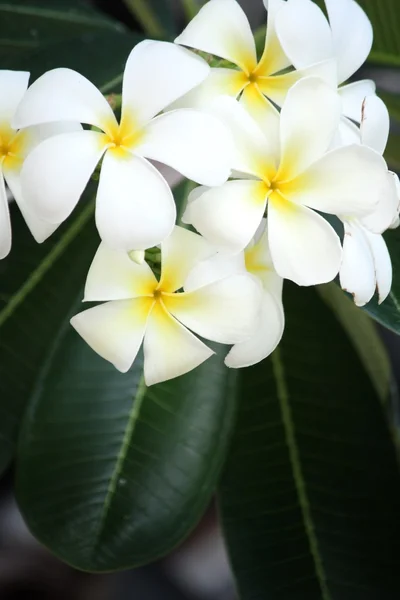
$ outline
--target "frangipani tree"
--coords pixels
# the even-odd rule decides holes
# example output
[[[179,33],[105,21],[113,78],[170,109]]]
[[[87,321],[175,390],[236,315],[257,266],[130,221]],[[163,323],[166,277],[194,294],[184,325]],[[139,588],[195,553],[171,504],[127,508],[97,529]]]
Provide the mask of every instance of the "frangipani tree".
[[[392,0],[377,3],[330,0],[321,9],[310,0],[269,0],[263,32],[253,35],[237,0],[211,0],[202,8],[184,2],[193,18],[183,32],[163,29],[166,14],[137,12],[146,34],[135,34],[78,1],[72,13],[56,2],[50,11],[29,0],[20,5],[0,2],[0,39],[16,38],[1,51],[3,91],[0,99],[2,176],[17,202],[7,203],[5,183],[1,189],[0,242],[0,465],[3,471],[15,460],[16,497],[26,522],[37,539],[64,561],[86,571],[100,572],[135,567],[167,554],[191,532],[215,493],[232,566],[241,599],[393,599],[399,595],[400,482],[397,459],[394,375],[374,321],[399,334],[400,324],[398,146],[395,133],[388,140],[388,111],[375,94],[375,83],[356,73],[367,58],[372,65],[400,67],[400,44],[394,32],[400,27],[400,10]],[[171,191],[155,160],[178,169],[182,182]],[[398,115],[398,97],[383,93],[393,119]],[[81,300],[103,303],[82,309]]]

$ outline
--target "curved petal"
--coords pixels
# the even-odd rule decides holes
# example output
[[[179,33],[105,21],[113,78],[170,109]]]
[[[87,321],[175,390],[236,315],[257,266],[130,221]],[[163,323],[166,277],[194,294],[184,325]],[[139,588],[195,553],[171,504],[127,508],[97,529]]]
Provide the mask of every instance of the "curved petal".
[[[340,284],[342,288],[353,296],[355,304],[361,307],[368,303],[375,293],[376,283],[374,263],[370,248],[362,229],[355,222],[344,222],[345,237],[343,243],[343,258],[340,270]]]
[[[264,51],[256,70],[256,74],[266,76],[278,72],[290,66],[291,62],[283,50],[276,31],[276,20],[278,12],[285,6],[286,2],[283,0],[270,0],[267,10],[268,10],[268,17],[266,33],[266,39]]]
[[[103,358],[113,364],[119,371],[126,373],[132,365],[136,357],[142,343],[149,314],[154,303],[154,298],[138,298],[131,300],[125,300],[106,303],[82,312],[71,319],[71,324],[79,334],[92,349]]]
[[[343,115],[342,116],[340,122],[338,131],[333,143],[331,149],[353,144],[361,144],[361,137],[360,130],[353,122]]]
[[[321,79],[334,90],[336,90],[336,66],[334,61],[330,60],[299,70],[295,70],[284,74],[258,78],[257,83],[260,90],[277,105],[281,107],[284,103],[286,99],[288,91],[298,82],[309,77],[315,77]]]
[[[276,29],[277,35],[284,50],[293,65],[298,69],[332,58],[334,55],[332,35],[328,21],[320,8],[310,0],[288,0],[276,16]]]
[[[135,147],[135,153],[170,166],[189,179],[203,185],[214,186],[224,184],[230,175],[232,162],[231,155],[232,140],[229,130],[215,116],[197,110],[181,109],[160,116],[150,122],[145,128],[143,140],[140,145]]]
[[[255,278],[247,274],[237,274],[191,292],[167,296],[163,296],[163,302],[168,311],[184,325],[202,337],[211,340],[221,343],[231,344],[247,340],[255,329],[260,308],[261,296],[261,287]]]
[[[279,138],[279,129],[280,119],[278,110],[274,106],[264,95],[256,84],[246,86],[240,99],[240,103],[247,111],[256,122],[268,141],[268,154],[278,158],[280,145]],[[275,160],[274,162],[274,170],[275,168]]]
[[[364,145],[368,146],[383,156],[388,141],[390,128],[390,118],[388,110],[383,101],[377,95],[372,95],[364,98],[362,106],[362,116],[360,130],[361,140]]]
[[[268,233],[271,255],[275,269],[282,278],[289,279],[302,286],[310,286],[330,282],[335,278],[339,271],[342,255],[342,249],[339,238],[328,222],[315,212],[305,207],[293,205],[283,207],[270,200],[268,210]]]
[[[281,160],[277,179],[285,181],[290,180],[303,172],[326,152],[329,147],[338,128],[341,111],[340,102],[337,93],[321,80],[317,78],[306,78],[295,84],[289,93],[281,111],[281,125],[280,129],[281,149]]]
[[[161,247],[162,255],[162,270],[159,287],[161,289],[172,293],[184,286],[187,277],[190,272],[198,263],[215,254],[215,250],[204,238],[181,227],[176,226],[170,236],[163,242]]]
[[[205,4],[175,42],[187,46],[221,57],[235,64],[248,74],[252,72],[256,66],[257,60],[254,38],[246,15],[236,0],[211,0]]]
[[[229,256],[221,253],[217,253],[209,259],[199,262],[190,272],[185,282],[184,291],[189,292],[193,291],[239,273],[246,273],[244,253],[240,253],[233,256]]]
[[[102,129],[110,123],[116,124],[115,116],[110,106],[99,90],[87,79],[75,71],[64,68],[59,68],[47,72],[32,84],[24,96],[13,119],[13,127],[20,129],[28,126],[59,121],[72,121],[94,125]]]
[[[92,131],[81,131],[79,132],[61,134],[50,138],[42,142],[29,154],[24,163],[21,174],[22,193],[26,202],[40,219],[46,220],[52,223],[61,223],[68,217],[75,207],[91,176],[106,149],[102,134]]]
[[[11,249],[12,243],[12,234],[10,216],[9,211],[8,202],[4,178],[2,172],[0,172],[0,260],[6,257],[9,253]]]
[[[397,175],[391,172],[387,172],[386,181],[385,185],[382,190],[380,195],[378,204],[374,211],[367,215],[360,218],[360,221],[366,229],[375,233],[380,234],[390,228],[397,217],[398,216],[400,199],[398,195],[397,182]]]
[[[153,273],[148,265],[144,262],[139,265],[130,259],[127,252],[111,249],[103,243],[101,243],[94,258],[88,273],[85,288],[84,301],[96,302],[101,301],[122,300],[135,298],[140,296],[153,295],[158,283]]]
[[[191,191],[188,196],[186,206],[184,212],[181,219],[182,223],[188,225],[192,225],[191,214],[191,207],[196,200],[207,191],[211,188],[204,186],[198,186]]]
[[[119,250],[142,250],[155,246],[170,235],[174,226],[176,217],[176,208],[171,190],[159,171],[143,158],[126,153],[122,156],[118,152],[108,151],[105,155],[101,171],[96,206],[96,223],[102,240],[112,248]]]
[[[362,119],[363,109],[363,104],[366,97],[374,95],[376,90],[376,84],[371,80],[362,80],[343,86],[338,89],[338,92],[342,101],[342,111],[345,116],[360,124]]]
[[[276,348],[281,341],[285,325],[285,318],[282,303],[271,294],[264,292],[256,331],[250,339],[234,346],[225,359],[225,364],[230,368],[240,368],[252,366],[260,362],[269,356]]]
[[[316,162],[306,171],[290,182],[280,185],[281,192],[291,201],[302,204],[323,212],[349,216],[358,216],[365,215],[373,210],[377,206],[380,195],[386,183],[387,169],[384,159],[376,152],[364,146],[358,145],[350,145],[329,152]]]
[[[77,122],[57,122],[53,123],[47,123],[31,126],[19,131],[17,134],[16,138],[19,144],[19,154],[22,158],[26,158],[28,154],[42,142],[51,137],[65,133],[70,133],[82,131],[82,126]]]
[[[2,92],[0,96],[0,121],[9,123],[13,117],[18,106],[27,90],[30,74],[29,72],[5,70],[0,70],[0,88]]]
[[[371,50],[373,39],[373,31],[371,23],[362,8],[353,0],[325,0],[332,32],[335,56],[338,64],[338,83],[342,83],[351,77],[363,64],[366,60]]]
[[[123,83],[122,106],[122,118],[128,113],[132,118],[134,122],[141,125],[147,122],[165,108],[204,81],[210,72],[210,68],[204,60],[190,51],[168,42],[145,40],[134,47],[128,59],[125,70]]]
[[[181,376],[197,367],[212,356],[214,352],[198,339],[170,315],[161,304],[157,303],[153,310],[147,326],[144,343],[144,352],[145,360],[144,365],[145,383],[149,386]]]
[[[240,252],[247,246],[253,237],[263,217],[267,201],[267,188],[263,182],[239,180],[231,181],[220,187],[211,189],[203,194],[200,198],[190,205],[190,218],[193,226],[207,239],[217,247],[233,254]]]
[[[364,234],[365,234],[372,253],[375,268],[376,286],[380,305],[387,298],[391,290],[393,273],[392,272],[392,265],[390,255],[385,241],[382,235],[374,234],[364,230]]]
[[[168,107],[171,110],[181,108],[202,108],[207,107],[219,97],[223,95],[228,95],[236,99],[240,93],[248,82],[248,77],[241,71],[225,68],[212,68],[204,82],[199,85]]]
[[[222,97],[213,104],[212,111],[226,126],[232,134],[234,144],[232,150],[232,168],[237,171],[257,176],[261,178],[265,175],[272,177],[276,170],[279,157],[277,143],[279,132],[279,120],[272,116],[269,123],[272,133],[263,133],[258,125],[246,110],[241,103],[227,97]]]
[[[30,209],[22,193],[20,173],[15,171],[14,169],[8,169],[4,166],[4,176],[9,187],[20,210],[26,223],[36,242],[41,243],[50,237],[60,225],[57,223],[53,224],[38,218],[34,211]]]

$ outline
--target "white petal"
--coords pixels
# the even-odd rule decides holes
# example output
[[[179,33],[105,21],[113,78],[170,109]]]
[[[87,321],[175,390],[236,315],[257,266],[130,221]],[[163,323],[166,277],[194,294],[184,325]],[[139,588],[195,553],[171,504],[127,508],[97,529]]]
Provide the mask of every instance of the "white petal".
[[[189,179],[198,183],[211,186],[222,185],[230,175],[232,162],[231,157],[232,140],[228,129],[214,116],[197,110],[181,109],[160,116],[149,123],[145,129],[142,143],[135,148],[135,153],[160,162],[170,166]]]
[[[160,282],[160,286],[164,291],[173,292],[183,287],[190,271],[195,267],[197,263],[206,259],[215,254],[215,250],[204,238],[181,227],[176,226],[170,236],[161,244],[162,258],[162,270]]]
[[[144,343],[144,354],[145,358],[144,369],[146,384],[149,386],[181,376],[197,367],[215,353],[177,321],[163,308],[161,304],[157,303],[153,310],[148,323]]]
[[[372,26],[367,16],[360,6],[353,0],[325,0],[332,32],[335,56],[338,64],[338,83],[342,83],[351,77],[363,64],[366,60],[371,50],[373,39],[373,33]]]
[[[189,225],[192,225],[191,214],[191,208],[194,202],[199,198],[207,191],[211,188],[204,186],[198,186],[191,191],[188,196],[187,201],[186,207],[183,215],[181,219],[182,223]]]
[[[97,165],[106,149],[102,134],[92,131],[81,131],[79,132],[61,134],[50,138],[39,144],[29,155],[25,161],[21,172],[22,184],[22,192],[25,200],[39,218],[54,223],[60,223],[68,217],[76,205]]]
[[[267,190],[264,182],[238,180],[240,181],[231,181],[220,187],[213,188],[206,192],[190,206],[190,218],[193,226],[207,239],[217,247],[233,254],[240,252],[246,247],[253,237],[263,217],[267,201]]]
[[[342,111],[345,116],[360,124],[362,117],[364,99],[368,96],[375,95],[376,85],[372,80],[361,80],[341,87],[338,91],[342,101]]]
[[[57,122],[53,123],[47,123],[31,126],[19,131],[17,135],[21,140],[21,146],[20,155],[25,158],[35,148],[42,142],[49,138],[60,134],[78,132],[82,131],[82,127],[79,123],[69,122]]]
[[[384,160],[378,153],[364,146],[356,145],[350,145],[329,152],[302,174],[291,182],[280,186],[281,191],[292,201],[327,213],[348,215],[364,215],[371,211],[377,206],[380,195],[386,183],[387,168]]]
[[[356,306],[363,306],[369,302],[374,294],[376,286],[375,271],[373,259],[369,245],[363,231],[356,222],[344,222],[345,234],[343,244],[343,258],[340,270],[340,283],[342,288],[353,296]]]
[[[398,215],[399,205],[399,197],[396,183],[397,177],[396,175],[388,171],[386,175],[385,185],[382,190],[380,195],[378,204],[374,211],[367,215],[359,219],[365,228],[375,233],[380,234],[389,229]]]
[[[176,209],[172,193],[167,183],[157,169],[141,157],[135,156],[129,154],[121,155],[117,152],[108,151],[104,157],[97,196],[96,213],[96,223],[102,240],[112,248],[129,251],[133,249],[138,250],[146,249],[157,245],[170,234],[174,226],[176,215]]]
[[[361,135],[360,130],[353,122],[343,115],[342,116],[340,122],[338,131],[333,143],[331,149],[353,144],[361,144]]]
[[[0,121],[9,123],[13,117],[17,108],[23,97],[28,87],[28,83],[30,75],[29,72],[5,70],[0,70],[0,88],[2,92],[0,96]]]
[[[11,224],[8,203],[7,196],[3,174],[0,171],[0,260],[6,257],[9,253],[11,249],[12,241],[12,237]]]
[[[261,301],[261,286],[256,279],[247,274],[237,274],[191,292],[167,296],[163,296],[163,301],[168,311],[187,327],[202,337],[211,340],[222,343],[231,344],[243,341],[249,338],[255,329]]]
[[[268,210],[268,233],[271,255],[275,269],[282,278],[290,279],[299,285],[308,286],[331,282],[337,275],[341,264],[342,250],[339,238],[327,221],[315,212],[305,207],[292,205],[281,207],[270,200]]]
[[[274,169],[278,158],[280,145],[279,138],[279,125],[280,119],[279,112],[272,103],[261,91],[258,85],[248,85],[244,90],[240,98],[240,105],[244,107],[249,114],[255,121],[269,143],[264,152],[264,157],[268,158],[269,156],[273,157]]]
[[[362,143],[368,146],[379,153],[383,155],[388,141],[390,128],[390,118],[388,110],[383,101],[377,95],[372,95],[365,98],[363,102],[362,116],[360,130]]]
[[[158,284],[156,279],[149,266],[145,263],[139,265],[130,259],[127,252],[112,249],[101,242],[90,268],[86,281],[84,301],[100,301],[121,300],[133,298],[140,296],[152,295]]]
[[[22,193],[20,173],[12,169],[7,169],[5,166],[4,171],[4,176],[9,187],[20,210],[26,223],[37,243],[41,243],[51,236],[60,224],[55,224],[39,219],[33,210],[30,209]]]
[[[120,371],[124,373],[128,371],[132,365],[141,346],[143,339],[150,310],[154,301],[148,298],[136,298],[138,299],[110,302],[85,311],[71,318],[71,324],[91,348],[103,358],[109,361]]]
[[[71,121],[94,125],[102,129],[111,123],[117,122],[110,106],[99,90],[87,79],[71,69],[59,68],[46,73],[34,82],[29,88],[20,104],[13,120],[13,126],[17,129],[42,123],[47,123],[59,121]]]
[[[203,59],[191,52],[168,42],[145,40],[134,47],[128,59],[125,70],[123,83],[122,106],[122,115],[129,113],[135,122],[143,125],[169,105],[204,81],[210,72],[210,67]]]
[[[301,173],[324,154],[329,147],[339,124],[341,109],[340,103],[337,93],[321,80],[317,78],[306,78],[295,84],[288,94],[281,112],[281,160],[278,177],[283,180],[291,179]]]
[[[261,307],[257,330],[250,339],[234,346],[225,359],[225,364],[231,368],[239,368],[251,366],[260,362],[269,356],[276,348],[281,340],[284,331],[285,321],[284,313],[282,303],[274,296],[264,291]]]
[[[313,2],[309,0],[288,0],[276,16],[276,31],[283,48],[293,64],[297,69],[305,67],[333,57],[333,45],[332,36],[328,21],[320,8]]]
[[[184,288],[185,292],[189,292],[213,283],[239,273],[246,273],[244,253],[240,253],[234,256],[230,256],[219,253],[206,260],[199,262],[190,272],[185,282]]]
[[[268,11],[268,17],[266,33],[266,39],[264,51],[261,59],[257,67],[257,73],[260,75],[269,75],[280,71],[290,66],[291,62],[283,50],[277,35],[276,28],[276,17],[278,13],[286,3],[282,0],[271,0],[267,9]]]
[[[274,173],[277,165],[279,147],[277,147],[279,131],[279,121],[274,114],[268,122],[268,128],[263,132],[260,127],[241,104],[231,98],[221,97],[212,105],[212,112],[224,123],[231,133],[233,138],[233,146],[232,169],[260,177]]]
[[[385,300],[391,291],[392,281],[392,265],[390,255],[385,241],[382,235],[374,234],[364,230],[366,236],[373,256],[375,268],[376,284],[380,304]]]
[[[246,72],[250,73],[256,65],[257,61],[254,38],[247,18],[239,4],[234,0],[209,0],[175,41],[176,43],[191,47],[223,58],[237,65]]]
[[[240,71],[234,69],[222,68],[212,68],[205,81],[183,96],[171,105],[168,109],[189,108],[202,108],[210,106],[219,96],[226,95],[237,98],[243,88],[248,82],[248,78]]]

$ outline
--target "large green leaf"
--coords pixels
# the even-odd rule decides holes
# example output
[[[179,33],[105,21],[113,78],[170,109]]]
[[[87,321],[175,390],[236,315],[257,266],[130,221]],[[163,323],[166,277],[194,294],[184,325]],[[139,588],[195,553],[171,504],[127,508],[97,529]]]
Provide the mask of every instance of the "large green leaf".
[[[68,326],[58,338],[50,358],[40,374],[34,399],[30,406],[22,433],[17,461],[16,494],[25,520],[36,537],[60,558],[78,568],[91,571],[106,571],[131,567],[153,560],[171,550],[197,523],[214,492],[233,422],[234,400],[232,393],[233,373],[216,357],[188,375],[148,389],[144,386],[142,357],[137,359],[132,370],[125,376],[94,354]]]
[[[220,491],[220,508],[228,546],[242,600],[390,600],[400,595],[400,482],[395,446],[385,418],[386,406],[381,397],[387,397],[389,384],[387,358],[367,316],[342,295],[344,303],[336,318],[313,289],[300,289],[287,284],[284,297],[287,320],[286,333],[278,351],[267,361],[242,373],[238,422]],[[355,347],[363,351],[362,361],[358,357]],[[342,324],[349,328],[347,336],[342,329]],[[384,366],[376,371],[376,363]]]
[[[400,27],[400,5],[398,0],[357,0],[367,13],[372,23],[374,30],[374,42],[372,51],[370,56],[370,60],[379,64],[400,66],[400,39],[398,34]]]

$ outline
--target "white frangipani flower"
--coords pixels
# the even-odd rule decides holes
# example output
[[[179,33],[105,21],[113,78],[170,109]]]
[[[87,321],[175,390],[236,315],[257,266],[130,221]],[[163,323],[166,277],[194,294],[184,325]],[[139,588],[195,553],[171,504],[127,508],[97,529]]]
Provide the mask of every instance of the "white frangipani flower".
[[[268,239],[264,220],[260,230],[244,252],[232,257],[220,253],[200,263],[193,269],[186,282],[185,289],[207,285],[222,278],[235,273],[248,272],[260,281],[263,288],[261,306],[256,330],[248,340],[234,345],[225,360],[226,365],[231,368],[238,368],[247,367],[259,363],[271,354],[276,348],[281,340],[284,331],[285,321],[282,298],[283,279],[277,275],[274,269],[269,250]]]
[[[279,114],[274,105],[282,106],[288,90],[300,79],[308,75],[320,76],[333,85],[335,81],[335,66],[333,61],[324,61],[319,64],[309,63],[299,70],[281,73],[292,64],[282,49],[276,34],[275,27],[276,16],[284,4],[284,0],[269,0],[268,20],[265,47],[261,60],[257,60],[256,46],[249,22],[244,12],[236,0],[209,0],[174,42],[221,57],[236,65],[239,69],[213,68],[205,82],[177,102],[179,106],[203,106],[208,104],[220,95],[228,95],[237,98],[241,94],[240,100],[253,116],[262,123],[267,122],[272,118],[278,118]]]
[[[384,239],[381,233],[393,226],[397,226],[400,200],[398,176],[387,170],[386,177],[386,182],[379,197],[379,201],[374,211],[364,217],[358,219],[345,216],[341,216],[344,225],[343,260],[340,272],[340,281],[342,288],[352,294],[356,305],[363,306],[369,302],[377,290],[379,303],[383,302],[390,292],[392,283],[392,266],[389,252]],[[365,99],[360,130],[360,142],[382,154],[385,150],[389,134],[390,122],[388,110],[380,98],[374,95]]]
[[[350,145],[327,152],[336,133],[340,117],[340,104],[337,94],[321,80],[316,78],[306,78],[292,86],[281,111],[279,136],[268,130],[263,132],[240,104],[230,98],[221,98],[214,108],[230,127],[235,140],[233,169],[242,174],[242,179],[228,182],[222,186],[211,189],[196,189],[184,217],[186,222],[193,224],[196,229],[220,249],[233,254],[241,251],[249,244],[262,220],[268,203],[268,237],[273,264],[278,274],[301,285],[312,285],[331,281],[337,274],[341,265],[342,250],[339,238],[327,221],[315,211],[341,215],[362,216],[371,212],[377,203],[386,175],[386,164],[377,152],[360,145]],[[280,138],[280,147],[274,146],[274,138]]]
[[[161,277],[159,283],[147,263],[139,265],[131,260],[126,252],[111,249],[102,243],[99,248],[88,275],[85,292],[85,301],[105,301],[106,303],[79,314],[71,320],[72,325],[91,347],[101,356],[112,363],[122,372],[128,372],[144,340],[144,369],[146,384],[150,385],[179,376],[195,368],[211,356],[214,352],[190,332],[193,331],[204,338],[227,344],[239,342],[248,339],[255,328],[260,307],[261,291],[257,281],[246,273],[235,274],[207,285],[179,293],[192,268],[200,261],[206,259],[215,251],[202,237],[176,226],[171,236],[161,245],[162,267]]]
[[[61,123],[53,123],[45,126],[29,127],[20,131],[13,127],[12,122],[16,110],[28,87],[29,73],[17,71],[0,70],[0,86],[2,91],[0,99],[0,259],[5,258],[11,250],[12,234],[5,181],[9,187],[20,210],[32,234],[37,242],[42,242],[50,236],[59,225],[40,220],[28,204],[21,190],[21,169],[28,154],[33,148],[43,140],[53,135],[68,131],[76,131],[82,129],[78,123],[65,124]]]
[[[364,80],[346,85],[342,85],[364,64],[371,50],[373,39],[373,28],[367,16],[359,5],[353,0],[324,0],[329,17],[329,22],[320,8],[310,0],[286,0],[276,19],[276,32],[283,49],[295,67],[299,69],[313,62],[335,59],[337,68],[336,85],[342,106],[342,118],[340,128],[340,135],[343,142],[357,142],[357,129],[352,120],[360,124],[362,103],[365,97],[375,93],[376,87],[372,80]]]
[[[31,86],[20,105],[14,120],[16,126],[21,127],[55,121],[77,121],[91,125],[100,130],[87,130],[55,137],[40,144],[29,156],[24,166],[22,177],[23,190],[27,199],[40,217],[51,223],[60,223],[68,217],[78,201],[99,161],[103,158],[97,195],[96,222],[101,237],[111,247],[124,250],[142,250],[157,244],[169,235],[175,223],[176,209],[170,188],[158,170],[144,158],[157,160],[174,168],[190,179],[206,185],[216,185],[225,182],[230,173],[229,138],[225,129],[214,117],[196,110],[179,110],[154,118],[165,107],[205,79],[209,72],[207,63],[187,50],[166,42],[144,41],[136,46],[129,56],[125,70],[123,84],[121,122],[118,122],[110,106],[99,90],[83,76],[69,69],[56,69],[45,74]]]

